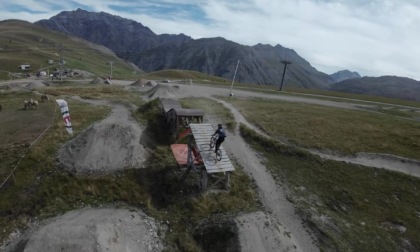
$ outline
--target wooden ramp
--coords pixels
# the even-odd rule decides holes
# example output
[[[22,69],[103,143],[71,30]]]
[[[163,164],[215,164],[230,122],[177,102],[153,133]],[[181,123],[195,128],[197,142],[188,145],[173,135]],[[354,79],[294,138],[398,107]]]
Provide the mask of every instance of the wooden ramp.
[[[220,148],[222,154],[222,159],[219,161],[216,160],[216,155],[214,152],[214,148],[210,151],[210,140],[215,131],[211,125],[212,124],[189,124],[197,146],[203,160],[207,173],[213,173],[234,171],[234,167],[231,162],[228,156],[223,147],[223,142]]]

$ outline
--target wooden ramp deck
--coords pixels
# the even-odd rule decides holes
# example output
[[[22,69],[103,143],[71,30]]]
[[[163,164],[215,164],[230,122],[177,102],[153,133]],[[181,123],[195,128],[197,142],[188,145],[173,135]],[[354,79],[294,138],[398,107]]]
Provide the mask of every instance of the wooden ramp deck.
[[[215,131],[211,125],[212,124],[189,124],[197,146],[203,160],[207,173],[213,173],[234,171],[235,170],[226,152],[223,147],[223,142],[220,148],[222,155],[222,159],[219,161],[216,160],[216,155],[214,152],[214,148],[210,151],[210,140]]]

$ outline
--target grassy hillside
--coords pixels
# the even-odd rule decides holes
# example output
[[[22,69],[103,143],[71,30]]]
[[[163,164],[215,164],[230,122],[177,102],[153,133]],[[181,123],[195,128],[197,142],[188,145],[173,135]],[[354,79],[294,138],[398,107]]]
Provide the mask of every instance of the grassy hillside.
[[[170,69],[165,69],[167,70],[162,70],[154,72],[149,73],[142,75],[142,78],[152,79],[169,80],[175,80],[179,81],[184,80],[189,81],[189,79],[193,80],[195,82],[193,83],[208,82],[214,84],[227,84],[229,81],[226,79],[214,76],[199,72],[186,70]]]
[[[338,98],[361,100],[376,102],[381,103],[393,104],[397,105],[413,107],[420,107],[420,102],[413,101],[400,99],[396,98],[390,98],[378,96],[369,95],[365,94],[358,94],[345,92],[335,91],[322,90],[308,89],[296,88],[290,87],[284,89],[290,93],[297,93],[309,95],[320,96],[326,96]]]
[[[287,138],[289,142],[303,147],[323,150],[327,149],[337,151],[344,154],[353,154],[366,151],[371,152],[392,154],[420,160],[420,124],[415,121],[395,118],[388,115],[363,111],[349,110],[313,105],[271,100],[251,99],[246,100],[233,98],[229,101],[240,109],[247,119],[262,129],[269,135],[275,139]],[[266,111],[260,114],[259,111]]]
[[[78,38],[72,37],[62,33],[54,32],[28,22],[16,20],[0,21],[0,79],[9,79],[9,72],[16,73],[34,73],[40,70],[51,71],[55,68],[59,68],[60,52],[61,45],[64,46],[62,50],[66,69],[79,69],[90,72],[96,75],[108,75],[110,72],[110,65],[106,65],[108,61],[113,61],[113,78],[134,78],[136,74],[135,68],[118,58],[108,49],[102,46],[96,45]],[[20,71],[17,67],[23,64],[31,64],[31,71]],[[53,60],[54,64],[49,64],[47,60]]]

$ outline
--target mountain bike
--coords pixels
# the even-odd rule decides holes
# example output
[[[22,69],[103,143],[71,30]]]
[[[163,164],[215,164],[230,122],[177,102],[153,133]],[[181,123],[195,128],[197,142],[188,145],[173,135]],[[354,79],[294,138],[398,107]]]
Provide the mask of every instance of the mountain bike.
[[[210,140],[210,150],[211,150],[216,146],[217,138],[218,140],[218,136],[217,134],[213,136],[212,136]],[[217,161],[220,161],[222,158],[222,153],[220,149],[220,146],[216,153],[216,157]]]

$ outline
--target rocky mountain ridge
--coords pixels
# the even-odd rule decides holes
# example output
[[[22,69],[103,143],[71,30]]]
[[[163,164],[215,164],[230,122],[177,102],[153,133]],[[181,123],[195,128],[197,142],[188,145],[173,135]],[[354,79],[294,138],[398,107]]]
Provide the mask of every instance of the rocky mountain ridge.
[[[339,82],[343,81],[348,79],[361,78],[360,74],[356,72],[354,72],[347,70],[342,70],[340,71],[339,71],[330,75],[330,76],[336,83]]]
[[[365,77],[345,80],[337,83],[333,84],[329,89],[333,91],[353,93],[358,94],[362,94],[374,96],[378,96],[392,98],[416,101],[420,102],[420,81],[404,77],[392,76],[383,76],[379,77]]]
[[[64,11],[49,19],[36,22],[36,24],[52,30],[63,32],[108,47],[121,58],[132,62],[145,71],[150,72],[166,69],[179,69],[196,71],[232,80],[238,59],[240,62],[235,81],[242,83],[280,85],[284,66],[282,62],[286,60],[292,63],[288,65],[285,77],[285,88],[292,86],[313,89],[327,89],[337,91],[381,96],[404,99],[419,100],[418,82],[407,78],[391,76],[375,77],[361,77],[358,73],[345,70],[329,75],[319,71],[292,49],[286,48],[279,44],[275,46],[260,44],[252,46],[247,46],[219,37],[212,38],[194,39],[184,34],[165,34],[157,35],[147,27],[138,22],[102,12],[96,13],[78,9],[74,11]]]
[[[79,9],[75,11],[65,11],[49,19],[36,22],[37,24],[50,29],[67,33],[108,47],[124,59],[130,60],[145,71],[156,71],[168,68],[200,71],[209,74],[230,79],[233,75],[237,61],[240,60],[236,81],[246,83],[280,85],[283,68],[281,61],[286,60],[293,62],[287,70],[285,78],[285,85],[309,88],[325,88],[334,82],[330,76],[317,70],[293,50],[278,45],[274,46],[260,44],[253,46],[246,46],[221,38],[208,38],[195,40],[183,34],[175,35],[167,34],[157,35],[148,28],[137,22],[102,12],[97,13]]]

